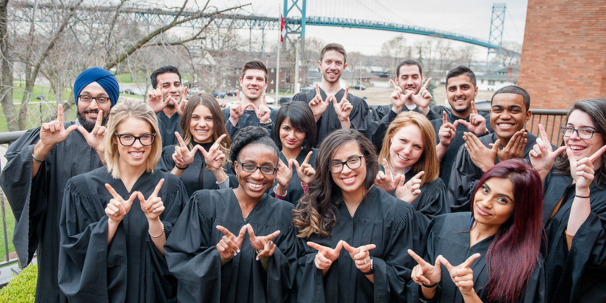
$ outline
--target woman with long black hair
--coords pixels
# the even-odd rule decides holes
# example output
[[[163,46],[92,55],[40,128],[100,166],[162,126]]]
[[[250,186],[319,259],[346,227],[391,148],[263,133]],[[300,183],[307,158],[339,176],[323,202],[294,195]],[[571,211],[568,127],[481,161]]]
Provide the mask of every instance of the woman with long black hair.
[[[455,213],[439,216],[433,219],[423,240],[422,249],[418,255],[411,250],[407,251],[419,263],[413,269],[408,290],[410,302],[540,302],[544,301],[544,273],[543,260],[540,254],[540,244],[543,233],[541,217],[542,203],[542,190],[540,177],[533,168],[522,160],[515,159],[501,162],[486,172],[479,182],[471,201],[472,212]]]
[[[399,200],[373,185],[378,169],[376,152],[371,142],[358,131],[342,129],[329,134],[320,147],[316,161],[317,172],[309,185],[309,191],[301,198],[293,215],[293,223],[301,240],[297,271],[298,302],[402,302],[406,282],[415,260],[403,252],[407,248],[418,248],[421,233],[418,214],[411,205]]]

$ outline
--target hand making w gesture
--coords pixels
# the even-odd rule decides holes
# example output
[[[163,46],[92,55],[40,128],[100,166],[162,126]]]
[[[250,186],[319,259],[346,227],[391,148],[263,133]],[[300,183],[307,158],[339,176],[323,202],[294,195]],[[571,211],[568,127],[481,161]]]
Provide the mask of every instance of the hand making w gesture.
[[[405,177],[401,174],[396,174],[393,178],[391,173],[388,161],[385,159],[383,159],[384,172],[380,171],[377,174],[374,184],[378,187],[384,190],[385,192],[390,193],[394,192],[400,182],[401,178]]]
[[[152,221],[157,219],[164,210],[165,208],[163,202],[159,196],[158,198],[158,194],[165,180],[162,178],[157,185],[152,193],[146,201],[143,195],[140,191],[138,195],[137,195],[140,201],[141,208],[146,217],[148,221]]]
[[[106,127],[102,125],[103,115],[104,114],[103,110],[99,110],[97,116],[96,122],[94,128],[90,133],[82,126],[78,126],[78,130],[83,136],[86,140],[89,146],[95,150],[100,155],[104,154],[105,144],[104,140],[106,132]]]
[[[436,260],[435,265],[432,265],[419,256],[412,250],[408,249],[408,254],[414,258],[418,264],[412,269],[411,278],[414,282],[420,285],[425,284],[426,286],[433,285],[437,283],[441,282],[441,259],[439,256]]]
[[[429,106],[432,99],[432,96],[427,89],[428,86],[432,79],[433,78],[429,78],[422,87],[417,94],[414,94],[410,97],[414,104],[418,106],[420,111],[426,116],[429,112]]]
[[[288,161],[289,164],[287,165],[279,158],[278,164],[278,168],[275,179],[279,185],[276,188],[276,194],[284,196],[292,178],[292,162]]]
[[[258,107],[252,103],[248,104],[245,108],[249,106],[253,107],[254,110],[258,119],[259,119],[260,123],[269,123],[270,121],[270,115],[271,111],[267,105],[266,104],[265,94],[263,94],[262,100],[262,104]]]
[[[297,174],[302,183],[307,184],[309,184],[313,179],[316,171],[315,170],[309,162],[310,158],[314,151],[310,151],[307,155],[303,163],[299,166],[298,161],[297,163],[296,159],[291,159],[293,165],[294,165]]]
[[[449,261],[442,256],[438,256],[437,260],[446,267],[449,272],[453,282],[459,289],[462,295],[465,296],[476,295],[475,291],[473,288],[473,271],[470,267],[473,262],[481,256],[479,253],[476,253],[471,256],[465,261],[461,264],[457,266],[454,266],[449,263]]]
[[[337,103],[336,97],[332,96],[330,97],[329,98],[332,103],[339,120],[339,121],[344,122],[348,122],[350,114],[353,108],[351,104],[348,100],[348,88],[346,88],[343,96],[339,103],[338,101]]]
[[[113,198],[110,200],[105,209],[105,212],[108,216],[109,220],[113,221],[117,223],[121,222],[125,215],[129,212],[133,202],[138,196],[140,192],[136,191],[131,194],[128,200],[124,200],[110,185],[106,183],[105,186]]]
[[[422,181],[421,178],[424,174],[424,171],[421,171],[415,175],[415,176],[405,183],[405,177],[403,176],[398,185],[396,189],[395,194],[396,198],[404,201],[410,204],[421,194],[421,189],[420,189]]]
[[[278,230],[266,236],[256,236],[253,227],[248,223],[247,227],[250,243],[253,249],[259,252],[256,258],[257,262],[261,257],[268,257],[272,256],[275,251],[277,247],[272,240],[277,237],[281,232]]]
[[[231,125],[236,126],[239,120],[247,108],[252,106],[254,104],[250,103],[246,104],[243,108],[240,97],[240,92],[238,89],[236,97],[236,102],[232,103],[229,108],[230,114],[229,121],[233,124]]]
[[[582,158],[578,160],[575,157],[574,153],[571,148],[567,147],[566,150],[570,165],[570,172],[573,179],[576,185],[577,192],[582,191],[588,191],[590,185],[593,181],[595,172],[594,169],[593,161],[602,156],[602,155],[606,150],[606,146],[603,146],[590,156]]]
[[[453,123],[450,123],[447,118],[447,114],[446,111],[443,111],[443,123],[441,127],[439,129],[438,136],[440,141],[439,144],[445,146],[443,147],[447,147],[449,146],[456,135],[456,130],[460,121],[464,121],[462,120],[457,120]]]
[[[465,147],[470,156],[473,163],[484,172],[485,172],[489,169],[495,165],[494,163],[496,159],[500,144],[500,139],[497,139],[492,145],[491,149],[487,148],[474,134],[469,132],[465,132],[463,136],[465,143]]]
[[[375,244],[362,245],[362,246],[356,248],[349,245],[347,242],[343,241],[343,247],[349,252],[352,259],[357,268],[364,273],[370,272],[371,268],[371,260],[369,251],[376,248]]]
[[[561,154],[566,148],[566,146],[562,146],[554,151],[543,125],[539,124],[539,137],[537,137],[536,142],[532,149],[529,153],[530,160],[532,165],[537,171],[540,175],[543,181],[553,166],[554,163],[557,156]]]
[[[220,254],[223,259],[229,259],[237,255],[240,251],[244,236],[247,230],[248,224],[242,226],[237,237],[223,226],[218,225],[215,227],[225,235],[220,240],[217,244],[216,247]]]
[[[316,122],[319,120],[322,115],[326,110],[328,106],[328,97],[326,101],[322,98],[321,91],[318,84],[316,84],[316,94],[314,98],[309,102],[309,105],[312,110]]]
[[[340,240],[334,249],[324,246],[318,244],[310,241],[306,244],[318,251],[314,260],[314,263],[317,268],[323,271],[324,275],[332,264],[338,258],[344,242]]]
[[[78,127],[77,125],[73,125],[65,129],[64,124],[64,116],[62,104],[58,104],[57,119],[51,122],[43,123],[40,129],[40,142],[49,149],[58,143],[63,142],[71,132],[77,129]]]
[[[391,99],[392,105],[392,109],[395,113],[399,114],[402,110],[405,105],[406,101],[412,96],[414,92],[412,91],[407,92],[409,93],[404,94],[402,88],[395,83],[392,79],[390,79],[390,83],[391,83],[394,89],[394,90],[390,97]]]

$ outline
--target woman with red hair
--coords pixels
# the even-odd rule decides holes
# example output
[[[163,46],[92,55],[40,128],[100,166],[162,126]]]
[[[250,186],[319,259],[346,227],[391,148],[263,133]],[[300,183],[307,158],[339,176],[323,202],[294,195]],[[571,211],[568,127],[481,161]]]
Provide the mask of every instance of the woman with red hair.
[[[544,298],[544,279],[543,260],[540,254],[541,239],[543,232],[541,216],[542,206],[542,189],[540,176],[529,164],[519,159],[512,159],[500,163],[487,171],[481,179],[471,200],[472,212],[454,213],[436,217],[431,223],[422,243],[421,258],[411,250],[408,251],[418,263],[413,269],[408,287],[408,302],[541,302]]]

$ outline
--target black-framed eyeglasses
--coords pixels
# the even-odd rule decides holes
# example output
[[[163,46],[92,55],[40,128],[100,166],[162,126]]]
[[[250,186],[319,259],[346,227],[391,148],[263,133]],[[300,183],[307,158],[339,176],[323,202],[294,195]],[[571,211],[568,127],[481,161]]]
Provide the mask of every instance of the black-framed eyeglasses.
[[[154,141],[156,134],[144,134],[140,136],[136,136],[129,134],[118,134],[116,131],[115,134],[118,138],[119,142],[124,146],[131,146],[138,140],[143,146],[147,146],[151,145]]]
[[[253,173],[258,169],[260,169],[261,173],[267,175],[274,175],[278,168],[279,167],[267,166],[258,166],[254,164],[250,163],[244,163],[238,160],[237,161],[242,167],[243,171],[251,173]]]
[[[94,99],[97,103],[101,104],[105,104],[109,102],[110,102],[110,98],[101,96],[102,97],[94,97],[87,95],[79,95],[78,97],[81,102],[85,103],[89,103],[93,101]]]
[[[351,170],[359,168],[361,165],[363,156],[351,156],[345,161],[333,161],[329,162],[329,170],[334,174],[341,173],[344,168],[345,164]]]
[[[588,128],[581,128],[577,129],[572,127],[562,126],[561,131],[564,137],[569,137],[576,132],[578,137],[581,139],[590,139],[592,138],[594,133],[598,133],[598,131]]]

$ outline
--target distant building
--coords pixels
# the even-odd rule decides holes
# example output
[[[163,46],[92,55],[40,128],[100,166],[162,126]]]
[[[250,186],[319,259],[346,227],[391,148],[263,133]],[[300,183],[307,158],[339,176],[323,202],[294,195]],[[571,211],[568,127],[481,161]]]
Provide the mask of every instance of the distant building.
[[[481,75],[476,75],[477,86],[479,90],[490,91],[495,91],[503,87],[517,84],[517,75],[520,69],[516,67],[509,67],[498,70],[495,72],[491,72]]]

